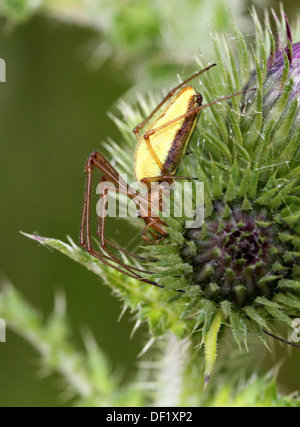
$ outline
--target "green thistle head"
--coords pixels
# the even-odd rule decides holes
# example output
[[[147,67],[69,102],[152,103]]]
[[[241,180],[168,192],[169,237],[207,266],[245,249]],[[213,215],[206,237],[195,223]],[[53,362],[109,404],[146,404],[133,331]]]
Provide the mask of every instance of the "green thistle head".
[[[212,214],[207,218],[204,227],[197,229],[190,229],[185,232],[185,243],[181,248],[180,254],[183,260],[193,266],[193,270],[189,277],[190,281],[199,287],[205,297],[219,303],[225,300],[230,302],[237,309],[254,302],[256,298],[261,296],[270,299],[275,295],[279,279],[290,276],[291,264],[284,260],[287,248],[294,249],[291,244],[283,245],[279,236],[279,228],[272,220],[272,215],[265,209],[258,207],[245,210],[239,203],[226,203],[222,201],[214,201]]]
[[[202,111],[197,131],[189,149],[194,156],[187,156],[181,169],[184,176],[198,177],[205,185],[205,221],[203,227],[196,229],[185,229],[185,218],[167,219],[169,237],[158,245],[146,248],[156,260],[148,267],[151,274],[147,276],[175,294],[167,302],[181,311],[181,318],[187,322],[194,321],[192,331],[202,331],[202,340],[206,349],[206,379],[210,377],[215,361],[218,334],[223,323],[230,324],[234,337],[238,343],[247,342],[247,335],[255,333],[265,343],[265,333],[269,333],[275,326],[275,320],[279,320],[291,326],[293,318],[300,315],[300,176],[299,77],[300,73],[299,44],[292,45],[291,30],[284,14],[281,22],[274,14],[278,35],[274,37],[268,24],[263,30],[253,11],[256,34],[256,40],[250,52],[238,28],[234,27],[234,44],[230,45],[225,37],[216,35],[212,37],[219,76],[208,73],[201,77],[201,93],[208,103],[222,95],[236,92],[244,88],[255,87],[256,91],[238,99],[234,97],[230,103],[220,103]],[[204,68],[203,58],[198,58],[199,67]],[[278,41],[285,39],[282,46]]]

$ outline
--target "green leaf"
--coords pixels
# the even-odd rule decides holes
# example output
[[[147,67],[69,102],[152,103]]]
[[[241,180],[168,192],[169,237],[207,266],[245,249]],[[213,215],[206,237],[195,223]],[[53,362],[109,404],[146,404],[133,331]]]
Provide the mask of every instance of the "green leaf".
[[[214,368],[217,355],[217,344],[218,336],[221,325],[223,321],[222,311],[220,309],[215,317],[207,334],[206,334],[204,342],[205,346],[205,361],[206,359],[205,368],[205,383],[207,384],[212,374]]]
[[[250,306],[247,306],[243,308],[243,310],[250,319],[255,321],[255,322],[261,326],[266,327],[266,322],[258,313],[254,308]]]
[[[257,297],[255,301],[256,302],[264,306],[270,307],[273,308],[278,308],[278,304],[276,302],[272,301],[271,301],[268,299],[264,297]]]
[[[183,244],[185,240],[181,232],[177,231],[170,227],[168,227],[167,229],[167,233],[168,231],[170,237],[174,240],[180,244]]]
[[[281,288],[285,288],[289,289],[300,290],[300,283],[299,281],[286,279],[283,279],[279,281],[278,286]]]
[[[292,319],[281,310],[277,308],[269,306],[266,306],[265,308],[266,312],[270,314],[275,320],[278,320],[283,322],[290,326],[291,326],[292,320]]]
[[[186,318],[196,311],[195,309],[196,309],[201,301],[200,299],[195,297],[186,307],[180,316],[181,319],[185,319]]]
[[[240,325],[240,316],[238,312],[232,311],[231,315],[230,316],[230,323],[233,336],[241,351],[241,345],[242,337]]]
[[[220,303],[223,314],[225,318],[230,318],[230,317],[232,313],[232,305],[230,301],[225,300]]]
[[[278,303],[279,303],[288,307],[295,308],[300,310],[300,301],[292,299],[282,294],[276,294],[273,299]]]
[[[202,308],[204,315],[204,325],[202,331],[203,339],[205,338],[211,326],[213,317],[216,311],[216,306],[214,302],[209,300],[207,300],[204,305],[203,310]]]

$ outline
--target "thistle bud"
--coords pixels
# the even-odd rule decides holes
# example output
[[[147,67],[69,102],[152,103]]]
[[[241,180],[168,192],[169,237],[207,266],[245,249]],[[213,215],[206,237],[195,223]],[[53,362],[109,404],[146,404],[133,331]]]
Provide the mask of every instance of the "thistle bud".
[[[286,32],[285,36],[286,42],[286,47],[282,46],[282,35],[278,34],[274,40],[270,29],[268,29],[272,38],[271,50],[267,64],[266,75],[263,84],[263,102],[262,107],[265,118],[271,111],[277,113],[273,109],[282,94],[285,92],[290,104],[293,100],[299,101],[300,91],[300,43],[293,43],[291,28],[287,18],[284,13],[285,27]],[[256,86],[257,74],[254,70],[251,78],[246,86],[246,89]],[[250,103],[255,95],[250,94],[247,98]],[[280,21],[277,16],[273,14],[275,20],[278,26]],[[298,116],[300,105],[298,105],[296,117]]]
[[[285,27],[275,40],[268,26],[264,31],[254,13],[254,21],[257,32],[255,49],[246,52],[246,43],[239,31],[235,28],[235,37],[239,54],[236,63],[233,55],[222,38],[215,36],[214,45],[224,87],[231,94],[235,88],[255,89],[246,93],[239,103],[234,97],[229,104],[212,105],[200,118],[199,129],[203,142],[200,152],[199,145],[194,150],[199,162],[190,161],[184,165],[190,176],[197,177],[204,182],[205,196],[205,220],[202,228],[186,229],[183,217],[180,237],[178,224],[170,236],[166,248],[176,248],[182,261],[174,267],[174,257],[163,256],[165,271],[154,273],[160,284],[174,291],[174,277],[176,277],[176,289],[182,292],[170,301],[185,301],[185,307],[181,317],[195,320],[194,330],[201,330],[206,350],[206,378],[210,377],[216,355],[217,338],[222,328],[222,323],[230,324],[235,339],[238,343],[245,342],[248,332],[256,335],[265,342],[265,330],[276,326],[275,319],[291,325],[293,318],[300,316],[300,166],[300,131],[298,98],[300,94],[300,43],[293,44],[290,26],[285,16]],[[209,76],[202,75],[202,87],[208,103],[217,97],[214,82]],[[265,43],[267,34],[270,38],[271,53]],[[286,39],[285,48],[281,45],[284,34]],[[224,52],[228,53],[230,60],[224,57]],[[274,16],[279,28],[279,19]],[[174,227],[174,219],[169,225]],[[158,251],[158,260],[162,249]]]

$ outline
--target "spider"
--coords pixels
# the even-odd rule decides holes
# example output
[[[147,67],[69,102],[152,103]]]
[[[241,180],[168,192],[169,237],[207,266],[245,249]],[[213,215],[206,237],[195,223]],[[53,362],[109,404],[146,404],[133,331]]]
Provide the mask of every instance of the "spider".
[[[213,64],[197,72],[171,90],[146,119],[132,130],[137,139],[134,160],[134,171],[137,182],[147,187],[148,192],[145,197],[128,185],[108,161],[97,151],[92,152],[88,158],[86,164],[87,181],[81,222],[80,243],[89,253],[107,265],[128,276],[155,286],[164,287],[143,277],[140,273],[147,273],[147,271],[129,265],[115,256],[110,247],[143,261],[146,259],[131,253],[107,239],[105,235],[105,222],[108,193],[111,188],[110,184],[114,184],[114,192],[128,196],[137,206],[139,215],[146,223],[141,237],[149,243],[156,243],[168,235],[165,221],[160,217],[151,213],[155,209],[161,212],[162,204],[162,190],[153,197],[150,190],[151,183],[171,183],[178,179],[196,179],[198,178],[180,177],[175,176],[179,166],[186,152],[189,142],[197,123],[201,110],[219,102],[246,93],[244,91],[229,95],[203,105],[202,102],[203,98],[189,82],[216,65]],[[100,194],[101,210],[98,214],[98,234],[102,253],[92,247],[90,223],[92,181],[95,167],[102,173]],[[149,233],[153,239],[148,239]]]

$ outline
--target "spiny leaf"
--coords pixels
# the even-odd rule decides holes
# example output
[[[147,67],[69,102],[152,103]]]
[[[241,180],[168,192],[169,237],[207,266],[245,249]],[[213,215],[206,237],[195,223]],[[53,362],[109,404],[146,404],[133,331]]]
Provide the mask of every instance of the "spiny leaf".
[[[232,311],[232,306],[230,301],[225,300],[220,303],[223,314],[225,318],[230,318]]]
[[[179,276],[183,273],[187,273],[192,272],[192,268],[189,264],[185,264],[181,263],[183,264],[176,264],[176,266],[172,268],[165,269],[161,271],[156,272],[152,274],[146,274],[145,272],[144,276],[150,279],[164,278],[169,277],[176,277],[176,275],[180,275]]]
[[[173,243],[166,245],[158,245],[142,246],[141,248],[150,252],[150,253],[157,254],[164,254],[177,255],[178,253],[178,245]]]
[[[291,326],[292,321],[290,317],[286,315],[283,311],[279,309],[274,307],[266,306],[265,308],[266,312],[270,314],[275,320],[279,320],[285,323],[290,326]]]
[[[230,323],[233,336],[241,351],[241,344],[242,336],[240,326],[240,316],[238,312],[234,311],[233,310],[230,316]]]
[[[284,288],[291,289],[300,290],[300,281],[285,279],[281,279],[278,284],[280,288]]]
[[[285,197],[290,193],[294,186],[295,182],[290,182],[292,183],[287,184],[283,189],[279,191],[278,195],[269,203],[269,207],[274,210],[278,208],[285,200]]]
[[[209,300],[207,300],[203,308],[204,318],[204,325],[202,331],[203,339],[205,338],[211,326],[212,320],[214,315],[216,311],[216,306],[214,302]]]
[[[199,298],[194,298],[186,307],[180,316],[181,319],[185,319],[187,317],[192,313],[195,313],[195,310],[201,301]]]
[[[205,357],[206,361],[205,368],[205,383],[207,384],[210,378],[214,368],[217,354],[217,343],[218,335],[223,319],[222,312],[223,311],[219,310],[214,319],[208,332],[205,337]]]
[[[181,244],[185,243],[184,242],[184,238],[181,232],[177,231],[170,227],[168,227],[167,230],[171,238]]]
[[[259,338],[269,351],[271,351],[267,343],[265,334],[263,330],[262,326],[253,320],[252,319],[251,325],[255,332]]]
[[[254,308],[250,306],[247,306],[243,308],[243,310],[249,318],[253,320],[260,325],[264,327],[266,327],[266,322],[258,313]]]
[[[278,308],[278,304],[276,302],[272,301],[271,301],[268,299],[264,297],[257,297],[255,301],[256,302],[264,306],[272,307],[274,308]]]
[[[282,294],[276,294],[274,297],[274,301],[275,301],[278,303],[285,305],[289,307],[295,308],[300,310],[300,301],[292,299]]]

